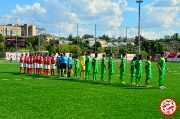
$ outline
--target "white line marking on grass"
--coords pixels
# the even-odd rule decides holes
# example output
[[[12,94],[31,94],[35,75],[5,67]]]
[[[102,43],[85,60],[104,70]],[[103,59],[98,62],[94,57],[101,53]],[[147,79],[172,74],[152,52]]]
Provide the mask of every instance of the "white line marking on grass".
[[[172,73],[175,74],[180,74],[180,73]]]
[[[10,80],[8,79],[1,79],[4,80]]]
[[[13,79],[16,80],[23,80],[21,79]]]
[[[30,78],[24,78],[27,79],[32,79]]]
[[[36,78],[39,79],[45,79],[43,78]]]

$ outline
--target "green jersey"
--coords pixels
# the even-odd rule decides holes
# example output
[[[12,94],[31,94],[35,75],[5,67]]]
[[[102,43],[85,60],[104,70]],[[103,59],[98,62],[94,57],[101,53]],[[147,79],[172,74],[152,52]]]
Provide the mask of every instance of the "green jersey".
[[[79,59],[74,59],[75,71],[76,72],[80,71],[79,70]]]
[[[102,58],[101,63],[101,67],[104,68],[105,68],[106,60],[105,58]]]
[[[162,57],[161,56],[158,60],[158,64],[159,64],[161,69],[163,70],[161,71],[164,71],[166,67],[165,59]]]
[[[147,72],[148,72],[152,70],[151,67],[151,61],[149,60],[147,60],[145,64],[146,73]]]
[[[74,59],[74,63],[76,68],[79,68],[79,60],[78,59]]]
[[[88,55],[86,55],[85,68],[86,72],[90,72],[91,67],[90,60],[90,56]]]
[[[98,72],[98,60],[95,56],[92,60],[93,73],[94,72]]]
[[[86,59],[85,64],[86,67],[90,67],[90,56],[88,55],[86,55]]]
[[[136,62],[137,61],[133,60],[131,62],[131,70],[133,73],[136,69],[135,64],[136,66]]]
[[[147,60],[145,64],[146,76],[147,79],[151,79],[152,78],[152,74],[151,61],[149,60]]]
[[[124,57],[122,57],[121,60],[121,68],[125,68],[126,66],[126,61]]]
[[[109,70],[111,73],[112,75],[114,72],[114,62],[112,57],[110,57],[108,62],[109,64]]]
[[[138,70],[142,70],[142,61],[141,60],[137,60],[136,63],[136,69]]]

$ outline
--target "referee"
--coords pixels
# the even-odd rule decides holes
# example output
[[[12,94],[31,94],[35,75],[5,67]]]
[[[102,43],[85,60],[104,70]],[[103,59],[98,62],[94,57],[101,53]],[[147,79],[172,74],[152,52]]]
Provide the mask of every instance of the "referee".
[[[62,76],[67,77],[66,73],[66,69],[67,61],[66,53],[63,53],[62,57],[61,58],[62,69],[61,70],[61,77],[64,77]]]

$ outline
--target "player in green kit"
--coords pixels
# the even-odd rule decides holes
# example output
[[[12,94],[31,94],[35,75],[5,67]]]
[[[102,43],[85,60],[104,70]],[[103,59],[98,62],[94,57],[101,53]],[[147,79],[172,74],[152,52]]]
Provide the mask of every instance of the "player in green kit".
[[[151,63],[150,58],[151,60],[151,56],[147,56],[147,60],[145,64],[146,78],[145,84],[147,88],[150,87],[149,82],[149,81],[152,77],[152,72]]]
[[[162,53],[159,55],[161,55],[158,60],[158,64],[157,64],[159,71],[159,87],[160,89],[164,89],[165,87],[163,85],[165,73],[166,68],[168,71],[168,67],[167,69],[166,64],[164,57],[164,52],[160,52]]]
[[[98,59],[98,55],[99,54],[95,53],[95,56],[92,60],[93,74],[93,80],[97,80],[98,66],[98,61],[97,57]]]
[[[112,52],[110,55],[109,61],[108,59],[108,64],[109,72],[108,79],[109,83],[113,83],[111,82],[112,76],[114,73],[114,63],[113,59],[114,55]]]
[[[124,52],[122,55],[120,66],[119,65],[120,70],[120,74],[119,81],[120,79],[120,84],[125,84],[125,82],[123,82],[124,78],[125,71],[126,67],[126,62],[125,58],[126,54]]]
[[[136,62],[136,86],[141,86],[140,82],[142,75],[142,55],[139,55],[138,60]]]
[[[90,59],[90,53],[89,51],[86,55],[85,68],[85,80],[88,80],[90,77],[91,66]]]
[[[77,79],[79,77],[77,75],[79,71],[79,62],[78,55],[76,55],[74,61],[75,68],[74,71],[74,78]]]
[[[135,56],[131,62],[131,66],[130,69],[131,73],[131,77],[130,81],[131,79],[131,84],[133,84],[134,86],[135,82],[134,84],[134,79],[136,72],[136,66],[135,68],[137,57]]]
[[[106,55],[107,54],[103,54],[101,62],[101,78],[102,82],[105,82],[104,77],[106,69],[106,57],[105,59]]]

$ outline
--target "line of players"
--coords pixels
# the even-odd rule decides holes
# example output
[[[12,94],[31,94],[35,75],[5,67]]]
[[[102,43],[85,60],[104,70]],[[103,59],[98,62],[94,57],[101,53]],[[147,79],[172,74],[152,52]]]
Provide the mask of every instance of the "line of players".
[[[55,67],[57,64],[57,74],[62,76],[69,77],[72,71],[72,57],[70,53],[68,58],[67,58],[65,53],[61,54],[59,52],[57,58],[55,58],[55,53],[50,56],[47,54],[43,57],[42,53],[37,53],[39,54],[34,53],[36,54],[30,54],[29,58],[26,53],[25,57],[21,54],[20,61],[20,72],[22,72],[23,62],[24,64],[24,72],[31,73],[33,72],[40,75],[42,74],[43,64],[44,62],[44,75],[48,75],[51,67],[51,75],[55,75]],[[88,80],[92,79],[90,77],[91,67],[92,65],[93,74],[92,78],[93,80],[97,80],[98,66],[98,61],[97,56],[98,58],[98,53],[96,53],[94,58],[93,58],[91,63],[90,58],[91,53],[89,52],[86,53],[83,51],[79,62],[78,55],[75,56],[74,63],[74,77],[78,79],[78,74],[80,69],[80,78],[83,79]],[[139,55],[139,57],[134,57],[132,61],[131,62],[131,69],[130,67],[131,73],[131,84],[135,84],[137,85],[135,86],[141,86],[140,82],[142,75],[142,55]],[[114,73],[114,63],[113,58],[114,56],[112,52],[108,60],[108,66],[106,66],[106,56],[104,53],[101,62],[101,79],[104,83],[104,76],[107,68],[109,69],[108,72],[108,82],[111,83],[112,76]],[[166,67],[164,56],[164,53],[162,52],[157,64],[159,71],[159,88],[164,88],[163,85],[164,76]],[[147,60],[145,64],[146,79],[145,83],[146,87],[150,87],[149,82],[149,81],[152,77],[152,72],[151,63],[150,61],[151,57],[147,55]],[[120,73],[119,78],[120,84],[125,84],[124,80],[124,76],[126,68],[126,63],[125,58],[126,54],[124,52],[120,61]],[[68,65],[68,75],[66,75],[66,69]],[[135,79],[135,83],[134,82],[134,77]],[[80,65],[81,67],[78,66]]]
[[[20,60],[20,72],[21,74],[24,67],[24,73],[32,73],[40,75],[42,74],[42,70],[44,69],[44,75],[48,75],[50,71],[50,66],[51,68],[51,75],[55,75],[55,71],[56,59],[54,54],[53,53],[50,57],[47,53],[43,56],[43,53],[30,53],[29,57],[28,54],[25,54],[25,56],[22,54],[21,53]],[[43,65],[44,63],[44,67],[43,69]]]

